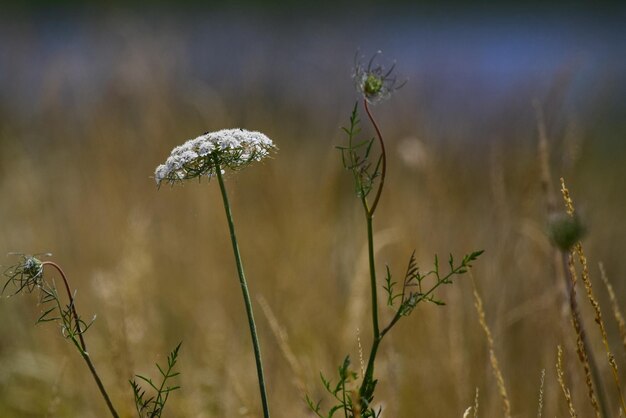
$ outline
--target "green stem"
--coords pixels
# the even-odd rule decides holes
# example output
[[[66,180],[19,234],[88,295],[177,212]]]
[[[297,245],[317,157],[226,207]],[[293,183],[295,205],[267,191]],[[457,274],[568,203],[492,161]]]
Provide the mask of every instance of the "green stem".
[[[371,350],[363,382],[369,382],[373,381],[374,369],[374,365],[377,352],[379,345],[382,340],[381,336],[377,337],[379,338],[374,339]],[[361,389],[363,390],[366,385],[364,384]]]
[[[88,352],[80,351],[81,356],[85,361],[107,405],[111,414],[115,418],[120,418],[114,407],[95,368],[95,367],[90,359]]]
[[[373,335],[373,340],[366,370],[360,390],[360,395],[362,407],[366,408],[370,405],[363,405],[365,401],[373,395],[374,369],[374,365],[379,345],[382,340],[383,335],[380,333],[378,317],[377,288],[376,272],[374,254],[373,218],[381,196],[384,185],[386,174],[386,152],[382,135],[378,126],[369,109],[367,100],[364,100],[364,107],[370,121],[375,129],[381,149],[381,156],[382,162],[380,178],[377,192],[371,206],[369,206],[365,196],[362,197],[362,202],[366,217],[367,225],[368,253],[370,277],[372,313]]]
[[[373,340],[366,370],[364,375],[362,384],[360,390],[361,404],[371,395],[372,385],[374,378],[374,365],[378,347],[382,339],[379,328],[378,315],[377,292],[377,285],[375,265],[374,254],[373,219],[370,211],[367,210],[367,203],[363,197],[363,202],[366,214],[368,237],[368,252],[370,277],[372,312],[373,334]],[[362,405],[362,407],[367,408],[367,405]]]
[[[222,196],[224,206],[229,227],[231,240],[237,268],[241,288],[243,296],[254,349],[258,379],[262,403],[264,418],[270,417],[261,358],[261,353],[253,314],[252,305],[244,272],[238,245],[230,206],[219,163],[216,158],[215,163],[215,167]]]
[[[72,340],[76,346],[87,365],[108,407],[111,414],[114,418],[119,418],[119,416],[115,409],[103,384],[87,351],[87,347],[84,339],[82,329],[81,329],[79,317],[77,313],[73,296],[69,286],[68,280],[64,272],[59,265],[51,261],[42,262],[42,268],[46,265],[53,267],[60,275],[63,281],[68,296],[70,309],[76,325],[76,332],[79,337],[79,342],[72,336]],[[57,299],[58,308],[60,312],[62,311],[59,300]]]
[[[367,216],[368,249],[369,266],[370,274],[371,295],[372,311],[373,334],[374,340],[378,339],[380,335],[378,319],[377,290],[377,285],[375,265],[374,252],[373,222],[372,216]]]

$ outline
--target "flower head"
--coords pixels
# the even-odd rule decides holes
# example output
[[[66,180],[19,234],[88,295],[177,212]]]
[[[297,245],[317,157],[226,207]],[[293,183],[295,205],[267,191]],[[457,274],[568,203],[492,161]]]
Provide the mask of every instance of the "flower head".
[[[0,293],[3,293],[11,283],[18,289],[14,292],[16,294],[24,290],[30,292],[31,292],[42,284],[43,278],[43,265],[42,261],[35,257],[30,255],[26,255],[22,254],[18,263],[5,270],[3,274],[7,280],[2,288]]]
[[[389,97],[393,91],[403,87],[406,81],[398,83],[397,76],[393,75],[395,67],[395,62],[387,69],[381,64],[376,64],[376,59],[381,54],[380,50],[369,59],[366,67],[360,60],[357,53],[355,57],[355,67],[353,76],[357,90],[370,103],[376,103]]]
[[[272,141],[263,133],[238,129],[225,129],[215,132],[206,133],[188,141],[181,145],[174,148],[164,164],[159,165],[155,171],[155,181],[159,186],[164,180],[172,184],[186,179],[199,178],[205,175],[209,177],[216,175],[216,170],[226,168],[234,170],[245,166],[255,161],[259,161],[268,156],[275,147]]]

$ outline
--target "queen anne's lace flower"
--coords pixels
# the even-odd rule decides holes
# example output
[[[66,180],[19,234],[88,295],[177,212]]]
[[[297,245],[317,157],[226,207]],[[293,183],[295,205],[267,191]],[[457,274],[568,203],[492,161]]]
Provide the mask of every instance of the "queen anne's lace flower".
[[[181,145],[174,148],[164,164],[159,165],[155,171],[155,180],[158,186],[164,181],[171,183],[203,176],[214,176],[217,169],[227,168],[235,170],[255,161],[259,161],[268,156],[275,147],[272,141],[263,133],[237,129],[226,129],[218,131],[206,133],[188,141]]]

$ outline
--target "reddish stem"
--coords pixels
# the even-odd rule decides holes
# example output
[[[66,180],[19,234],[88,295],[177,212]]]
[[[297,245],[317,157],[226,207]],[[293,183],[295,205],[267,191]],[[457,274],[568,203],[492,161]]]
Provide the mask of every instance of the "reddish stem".
[[[386,152],[384,143],[382,135],[378,126],[371,113],[369,109],[367,100],[364,98],[364,107],[369,119],[373,126],[376,132],[379,142],[381,149],[381,153],[382,163],[380,181],[378,189],[375,197],[371,207],[369,210],[369,216],[373,216],[379,201],[382,191],[384,184],[386,173]]]
[[[67,278],[64,272],[60,266],[54,262],[50,261],[46,261],[42,263],[42,269],[45,265],[49,265],[56,269],[62,278],[68,296],[70,308],[73,316],[76,323],[76,327],[79,338],[83,351],[87,353],[87,347],[85,341],[83,337],[82,332],[80,325],[80,321],[76,310],[73,296],[71,292]]]

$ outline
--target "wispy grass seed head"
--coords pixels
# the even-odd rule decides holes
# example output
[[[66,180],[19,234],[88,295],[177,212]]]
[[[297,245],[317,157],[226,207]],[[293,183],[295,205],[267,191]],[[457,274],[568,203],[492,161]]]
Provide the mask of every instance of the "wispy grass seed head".
[[[261,160],[266,157],[276,148],[273,142],[263,133],[241,129],[224,129],[214,132],[208,132],[188,141],[181,145],[174,148],[164,164],[159,165],[156,169],[154,178],[158,186],[164,181],[171,184],[189,179],[215,176],[218,169],[228,168],[234,170],[244,167],[253,162]]]
[[[377,58],[383,53],[379,51],[372,56],[366,64],[361,61],[362,57],[359,57],[358,52],[355,58],[355,66],[353,76],[357,90],[368,102],[373,104],[379,102],[388,98],[392,92],[404,86],[406,81],[398,83],[397,77],[394,73],[396,63],[392,63],[388,68],[381,64],[377,64]]]

